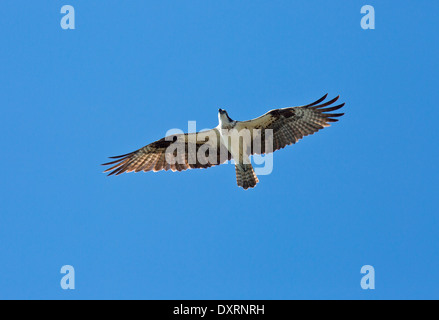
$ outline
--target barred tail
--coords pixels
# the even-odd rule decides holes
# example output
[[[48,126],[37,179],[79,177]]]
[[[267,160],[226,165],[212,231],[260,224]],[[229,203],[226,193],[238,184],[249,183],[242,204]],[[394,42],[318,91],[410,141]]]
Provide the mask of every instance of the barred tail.
[[[258,182],[259,182],[258,178],[255,173],[251,164],[235,164],[235,166],[237,181],[238,186],[243,187],[246,191],[246,189],[255,187]]]

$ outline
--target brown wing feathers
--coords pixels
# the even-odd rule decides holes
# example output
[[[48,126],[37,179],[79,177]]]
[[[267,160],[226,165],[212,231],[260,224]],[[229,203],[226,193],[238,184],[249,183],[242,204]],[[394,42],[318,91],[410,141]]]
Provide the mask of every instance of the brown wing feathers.
[[[310,104],[302,106],[289,108],[272,110],[265,115],[259,120],[261,129],[273,129],[273,151],[275,151],[297,142],[305,136],[310,135],[326,127],[330,126],[330,123],[338,121],[336,118],[341,116],[345,113],[327,113],[342,108],[345,104],[343,103],[332,107],[328,107],[337,101],[340,97],[338,96],[331,100],[321,104],[326,98],[327,94],[318,100]],[[262,137],[261,141],[262,147],[260,153],[256,150],[252,150],[252,154],[265,153],[265,134],[262,130]],[[266,121],[263,120],[266,116]]]
[[[217,162],[213,163],[208,162],[202,163],[197,160],[196,152],[198,152],[199,148],[209,141],[205,139],[201,141],[195,139],[195,147],[189,147],[189,144],[194,142],[189,142],[185,134],[184,142],[177,142],[175,138],[172,140],[164,138],[148,145],[136,151],[121,156],[109,157],[117,160],[102,164],[105,165],[113,165],[103,172],[111,172],[107,175],[119,175],[125,172],[154,171],[166,170],[179,171],[195,168],[207,168],[224,162],[231,159],[231,155],[226,150],[214,146],[210,146],[209,152],[215,152]],[[175,163],[168,163],[166,160],[166,152],[168,148],[172,143],[184,143],[185,152],[179,154],[174,150]],[[228,154],[226,155],[221,155],[225,150]]]

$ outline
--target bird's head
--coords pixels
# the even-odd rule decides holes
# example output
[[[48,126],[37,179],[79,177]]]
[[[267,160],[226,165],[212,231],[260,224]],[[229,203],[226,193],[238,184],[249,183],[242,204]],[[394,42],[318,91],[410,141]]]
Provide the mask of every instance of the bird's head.
[[[218,111],[218,116],[220,123],[228,123],[233,121],[228,115],[227,111],[223,109],[220,108]]]

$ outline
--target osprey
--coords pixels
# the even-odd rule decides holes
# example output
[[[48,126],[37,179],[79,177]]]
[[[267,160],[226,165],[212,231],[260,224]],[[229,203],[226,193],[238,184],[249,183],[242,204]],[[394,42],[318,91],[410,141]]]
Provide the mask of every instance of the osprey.
[[[103,164],[112,166],[103,172],[112,171],[108,175],[118,175],[125,172],[154,171],[166,170],[179,171],[196,168],[206,168],[224,163],[229,160],[234,159],[237,182],[238,186],[246,189],[255,187],[259,181],[248,157],[255,154],[267,154],[296,143],[305,136],[313,134],[323,128],[330,126],[330,122],[335,122],[345,113],[329,113],[343,107],[344,103],[332,106],[340,96],[323,103],[328,94],[314,102],[306,105],[272,110],[261,116],[252,120],[244,121],[232,120],[224,109],[219,109],[218,115],[219,123],[217,127],[210,130],[186,134],[178,134],[163,138],[133,152],[123,155],[109,158],[117,160]]]

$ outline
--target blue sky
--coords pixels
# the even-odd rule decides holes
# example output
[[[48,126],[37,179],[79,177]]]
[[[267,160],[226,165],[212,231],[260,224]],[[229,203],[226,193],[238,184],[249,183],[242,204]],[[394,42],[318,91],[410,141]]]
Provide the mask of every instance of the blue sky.
[[[439,298],[438,249],[438,147],[437,143],[438,95],[438,1],[104,1],[8,1],[2,1],[0,13],[0,75],[2,168],[0,213],[0,298],[49,299],[377,299]],[[274,154],[274,173],[261,177],[256,189],[245,191],[236,186],[234,166],[228,165],[179,173],[168,172],[128,174],[107,178],[100,165],[110,156],[127,153],[162,137],[169,128],[187,129],[187,120],[195,120],[199,129],[217,126],[217,108],[226,108],[233,119],[243,120],[256,117],[273,108],[310,103],[328,92],[331,97],[340,94],[346,114],[337,124]],[[76,16],[76,30],[62,30],[60,24],[62,4],[74,5]],[[360,26],[362,5],[373,4],[376,14],[376,30],[363,30]],[[373,265],[376,272],[376,291],[361,290],[361,266]],[[62,265],[72,265],[76,272],[76,290],[66,291],[60,287]]]

